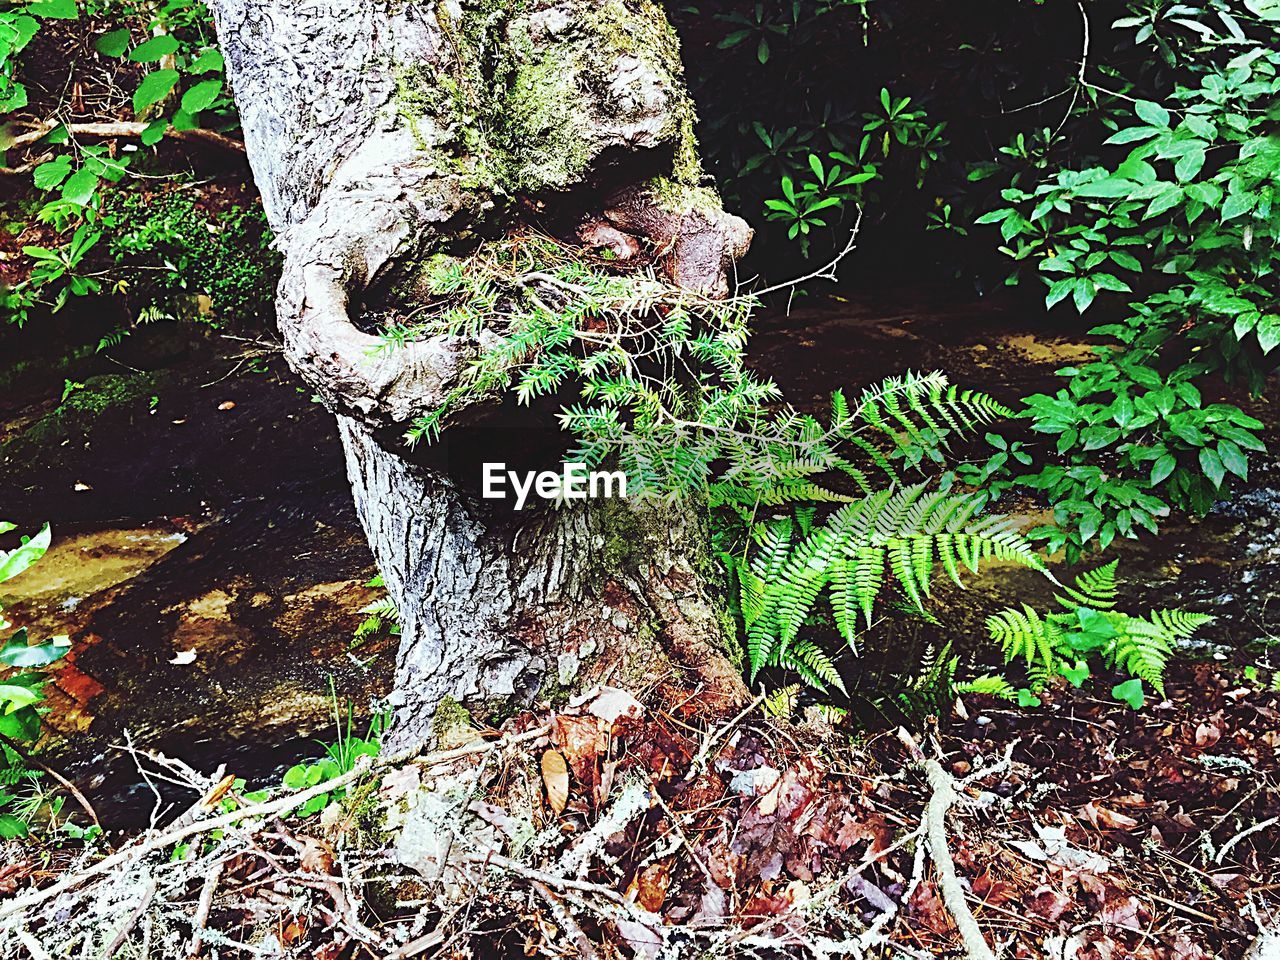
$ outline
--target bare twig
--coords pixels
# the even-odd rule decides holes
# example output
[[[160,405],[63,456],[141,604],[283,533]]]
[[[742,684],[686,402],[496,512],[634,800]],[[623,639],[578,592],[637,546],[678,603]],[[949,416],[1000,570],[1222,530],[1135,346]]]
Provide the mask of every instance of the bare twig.
[[[686,780],[693,780],[705,769],[706,763],[712,751],[727,734],[731,731],[764,702],[766,694],[762,692],[738,714],[705,737],[696,755],[690,765],[689,772],[686,776]]]
[[[563,904],[545,884],[539,881],[533,881],[532,885],[548,904],[557,923],[574,944],[581,960],[599,960],[599,955],[582,929]]]
[[[925,759],[922,767],[933,791],[925,811],[926,834],[930,857],[934,864],[943,901],[957,925],[969,960],[995,960],[995,955],[986,941],[966,901],[965,892],[958,879],[948,845],[945,824],[945,816],[956,799],[954,781],[937,760]]]
[[[140,137],[151,124],[139,122],[113,121],[109,122],[87,122],[66,124],[66,129],[71,135],[99,139]],[[185,141],[206,144],[242,155],[246,152],[243,142],[209,129],[197,128],[188,130],[170,129],[165,136]],[[31,125],[27,131],[13,137],[5,149],[19,149],[36,142],[58,126],[60,121],[48,120]]]
[[[103,955],[107,960],[111,959],[124,943],[150,903],[156,892],[156,883],[152,880],[147,886],[140,900],[111,941]]]
[[[101,823],[92,805],[84,795],[72,782],[59,772],[36,757],[7,735],[0,734],[0,741],[20,757],[25,764],[37,768],[47,774],[71,795],[88,816],[94,825],[101,831]]]
[[[836,282],[838,266],[855,248],[863,216],[863,208],[859,208],[845,246],[828,263],[805,275],[759,290],[751,292],[748,296],[754,299],[785,289],[793,289],[811,280],[821,279]]]
[[[205,878],[195,913],[192,920],[192,934],[188,949],[191,960],[195,960],[201,951],[204,932],[210,915],[213,899],[225,865],[225,861],[220,861],[214,865]]]
[[[1222,864],[1227,853],[1236,846],[1239,842],[1252,835],[1262,831],[1280,821],[1280,816],[1274,816],[1254,824],[1229,839],[1218,851],[1214,859],[1215,863]]]
[[[79,872],[65,877],[59,882],[16,899],[0,908],[0,920],[18,914],[106,873],[194,836],[228,827],[247,819],[277,817],[292,811],[314,797],[343,787],[375,769],[394,765],[412,759],[422,750],[420,744],[375,760],[361,756],[352,770],[307,789],[188,824],[178,829],[171,829],[101,860]],[[551,729],[545,725],[494,743],[485,741],[452,750],[433,753],[423,758],[426,763],[436,765],[497,748],[510,746],[545,735]]]

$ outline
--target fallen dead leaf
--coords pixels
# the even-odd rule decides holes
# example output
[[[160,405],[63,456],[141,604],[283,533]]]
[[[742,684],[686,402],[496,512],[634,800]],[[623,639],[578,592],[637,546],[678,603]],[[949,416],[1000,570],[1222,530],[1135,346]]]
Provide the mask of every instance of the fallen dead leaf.
[[[1096,827],[1127,830],[1135,827],[1139,824],[1136,819],[1098,805],[1090,801],[1081,808],[1081,813]]]
[[[654,913],[658,912],[664,903],[671,881],[669,862],[662,861],[649,865],[634,878],[627,894],[634,894],[636,901],[645,909]]]
[[[621,718],[638,718],[644,714],[644,707],[636,698],[626,691],[610,687],[603,687],[587,707],[588,712],[610,724],[614,723]]]
[[[1032,912],[1050,921],[1054,921],[1060,918],[1072,905],[1072,900],[1054,888],[1047,886],[1041,886],[1031,896],[1026,905]]]
[[[299,857],[301,867],[306,871],[317,874],[329,875],[334,873],[335,857],[332,847],[326,842],[318,838],[305,835],[299,835],[298,839],[302,847]]]
[[[554,814],[558,816],[563,812],[569,796],[569,782],[568,769],[564,756],[556,750],[546,750],[542,756],[541,769],[548,800]]]
[[[579,717],[561,715],[556,716],[552,740],[573,773],[584,795],[592,802],[596,802],[600,781],[599,758],[607,749],[607,737],[598,718],[591,716]]]
[[[385,775],[381,781],[380,792],[385,799],[393,801],[408,796],[421,785],[421,776],[419,767],[411,763],[403,767],[393,770]]]

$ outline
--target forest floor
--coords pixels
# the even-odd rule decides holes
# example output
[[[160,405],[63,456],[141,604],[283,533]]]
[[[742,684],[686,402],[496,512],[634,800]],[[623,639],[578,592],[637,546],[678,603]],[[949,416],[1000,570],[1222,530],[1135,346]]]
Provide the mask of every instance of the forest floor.
[[[92,928],[128,956],[170,956],[164,944],[232,956],[381,957],[694,957],[981,956],[982,940],[1000,956],[1189,959],[1275,956],[1280,909],[1277,855],[1279,694],[1232,683],[1212,664],[1181,663],[1170,671],[1168,700],[1139,713],[1068,690],[1033,712],[970,697],[916,741],[904,734],[849,738],[815,721],[794,724],[751,711],[704,729],[695,691],[661,688],[648,708],[621,691],[604,689],[563,710],[519,715],[498,731],[452,730],[452,747],[284,797],[287,806],[318,790],[347,798],[311,820],[278,819],[288,811],[269,801],[230,815],[227,797],[195,808],[149,838],[122,839],[106,861],[11,846],[0,858],[0,956],[61,956]],[[190,786],[208,791],[216,781],[191,777]],[[977,921],[963,944],[966,912]]]

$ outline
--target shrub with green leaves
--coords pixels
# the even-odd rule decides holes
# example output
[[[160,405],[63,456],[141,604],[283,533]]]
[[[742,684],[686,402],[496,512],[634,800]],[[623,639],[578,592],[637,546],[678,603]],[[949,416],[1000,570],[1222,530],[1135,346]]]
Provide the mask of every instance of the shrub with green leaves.
[[[155,147],[170,130],[185,131],[204,126],[220,131],[237,125],[235,107],[224,84],[222,55],[216,48],[211,18],[202,3],[181,2],[158,5],[122,2],[107,7],[109,29],[93,38],[95,55],[143,70],[132,95],[132,108],[139,119],[149,121],[139,137],[143,147]],[[91,269],[86,254],[115,226],[101,216],[105,188],[134,175],[138,155],[114,150],[104,143],[80,142],[74,124],[54,123],[29,147],[45,158],[31,171],[32,184],[43,197],[34,217],[67,237],[57,246],[27,245],[22,251],[36,263],[26,280],[0,291],[0,305],[10,322],[23,325],[36,310],[62,310],[69,298],[97,294],[104,289],[101,270]],[[17,111],[28,104],[19,53],[28,52],[44,18],[79,20],[82,14],[75,0],[39,0],[16,11],[0,11],[0,112]]]
[[[1028,397],[1026,413],[1035,431],[1055,437],[1055,456],[1023,481],[1050,494],[1059,528],[1039,531],[1053,549],[1064,547],[1072,558],[1088,546],[1151,529],[1172,506],[1204,515],[1233,478],[1246,478],[1249,452],[1264,449],[1256,433],[1263,425],[1228,402],[1205,401],[1236,381],[1257,393],[1280,356],[1280,284],[1276,246],[1280,233],[1273,207],[1280,168],[1280,140],[1273,131],[1272,106],[1280,85],[1280,8],[1251,3],[1182,4],[1172,19],[1140,15],[1116,21],[1113,30],[1137,30],[1136,42],[1156,48],[1169,68],[1158,75],[1166,85],[1140,96],[1091,88],[1111,135],[1092,153],[1036,182],[1021,178],[1002,192],[1003,205],[978,219],[999,226],[1005,252],[1018,263],[1012,281],[1037,274],[1047,287],[1046,305],[1069,300],[1083,313],[1104,293],[1124,301],[1123,319],[1095,327],[1092,333],[1108,339],[1094,362],[1062,371],[1069,384],[1054,395]]]
[[[273,315],[275,290],[279,277],[279,254],[271,248],[273,237],[260,206],[226,203],[211,209],[202,205],[196,191],[180,187],[156,194],[124,189],[113,191],[104,198],[102,216],[107,232],[106,248],[120,295],[128,302],[129,313],[137,323],[151,316],[219,323],[261,322]],[[198,311],[197,297],[208,297],[207,314]]]
[[[13,745],[32,744],[40,738],[42,726],[40,711],[44,698],[42,690],[49,678],[44,669],[63,657],[69,651],[69,639],[59,635],[43,642],[33,642],[23,627],[7,637],[0,646],[0,719],[0,796],[0,839],[27,836],[28,824],[15,812],[20,788],[39,778],[40,772],[29,767]],[[45,554],[52,537],[47,524],[34,536],[24,538],[18,546],[8,552],[0,550],[0,584],[21,575]],[[0,535],[16,530],[14,524],[0,521]],[[0,630],[6,635],[12,624],[0,614]]]

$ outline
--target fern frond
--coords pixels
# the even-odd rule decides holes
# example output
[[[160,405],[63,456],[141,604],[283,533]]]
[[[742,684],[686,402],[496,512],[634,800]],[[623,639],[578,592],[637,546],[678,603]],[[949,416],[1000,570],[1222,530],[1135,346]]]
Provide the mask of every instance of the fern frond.
[[[1116,574],[1118,560],[1114,560],[1091,571],[1086,571],[1078,576],[1073,585],[1064,587],[1065,596],[1055,596],[1055,600],[1066,609],[1073,610],[1080,605],[1102,611],[1114,609],[1117,597]]]
[[[775,661],[772,665],[793,670],[810,686],[824,692],[830,685],[845,693],[844,683],[830,658],[816,645],[806,640],[797,640],[787,648],[779,650]]]
[[[987,618],[986,625],[990,638],[999,644],[1005,663],[1011,663],[1019,658],[1025,660],[1027,667],[1032,668],[1038,657],[1047,669],[1052,669],[1055,658],[1054,647],[1061,633],[1050,619],[1044,618],[1033,608],[1024,603],[1021,609],[1008,608]]]
[[[1216,618],[1209,614],[1193,613],[1180,610],[1161,609],[1152,612],[1149,618],[1152,624],[1157,625],[1171,637],[1179,639],[1190,639],[1200,628],[1213,622]]]
[[[1000,699],[1013,701],[1017,699],[1017,692],[1011,683],[1003,676],[992,674],[986,674],[967,681],[957,684],[954,690],[960,694],[971,694],[992,696]]]
[[[800,684],[791,684],[775,690],[766,697],[763,706],[766,715],[776,718],[785,718],[791,716],[798,705]]]
[[[1164,697],[1163,678],[1168,661],[1173,655],[1175,635],[1171,634],[1162,624],[1148,621],[1135,617],[1129,617],[1125,623],[1120,636],[1116,638],[1113,658],[1115,666],[1148,683],[1160,696]]]

